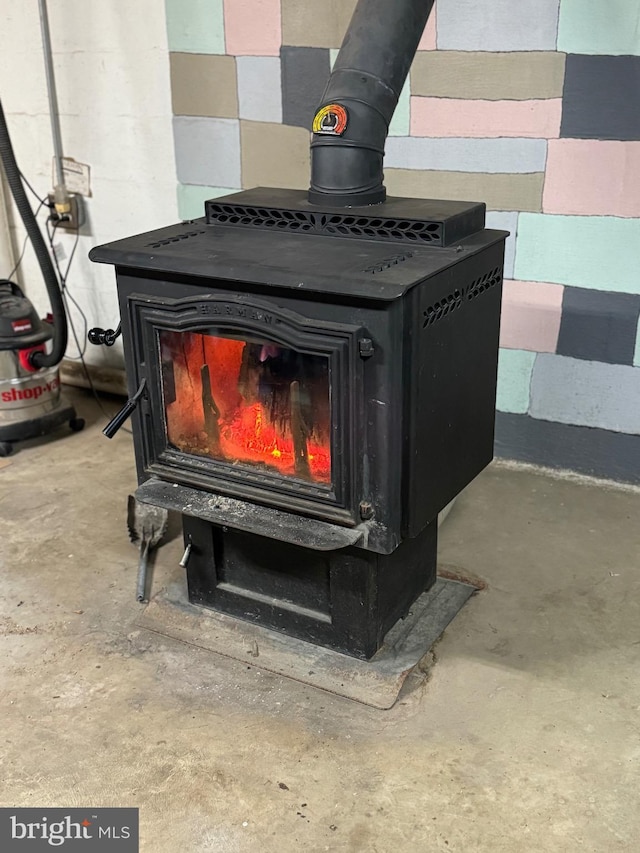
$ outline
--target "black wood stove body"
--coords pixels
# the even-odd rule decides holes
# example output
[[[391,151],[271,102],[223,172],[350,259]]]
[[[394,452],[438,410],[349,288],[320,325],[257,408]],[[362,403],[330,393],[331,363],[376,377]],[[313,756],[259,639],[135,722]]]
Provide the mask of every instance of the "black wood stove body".
[[[486,229],[483,203],[386,198],[382,171],[385,134],[434,0],[359,0],[312,126],[310,192],[258,188],[206,202],[204,217],[93,249],[92,260],[115,264],[131,403],[139,481],[138,499],[182,512],[189,600],[360,657],[372,657],[388,631],[436,577],[437,514],[492,459],[500,307],[505,233]]]
[[[258,189],[207,202],[206,217],[96,248],[92,259],[115,264],[130,395],[141,394],[133,419],[140,499],[182,512],[186,545],[191,545],[187,571],[190,600],[359,656],[369,657],[378,649],[386,633],[436,577],[437,514],[492,458],[504,233],[484,229],[484,205],[394,198],[376,207],[317,210],[301,192]]]

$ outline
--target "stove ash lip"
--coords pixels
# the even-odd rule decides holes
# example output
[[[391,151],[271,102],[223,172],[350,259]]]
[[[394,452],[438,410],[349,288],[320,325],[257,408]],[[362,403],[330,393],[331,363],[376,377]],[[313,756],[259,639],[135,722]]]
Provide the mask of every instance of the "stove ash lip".
[[[152,476],[138,487],[135,496],[140,501],[236,530],[325,552],[334,551],[353,546],[383,554],[392,554],[401,543],[397,536],[390,536],[386,527],[374,518],[351,527],[337,524],[326,520],[230,496],[185,485],[181,482]]]

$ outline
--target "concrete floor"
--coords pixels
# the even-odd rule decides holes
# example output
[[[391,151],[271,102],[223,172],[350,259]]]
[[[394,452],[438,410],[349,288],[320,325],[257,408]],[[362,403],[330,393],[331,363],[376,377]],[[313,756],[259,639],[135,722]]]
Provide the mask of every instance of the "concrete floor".
[[[24,447],[0,473],[0,650],[1,761],[0,806],[140,806],[141,848],[145,853],[279,851],[509,851],[636,851],[640,849],[640,593],[639,494],[496,467],[487,470],[460,498],[441,532],[441,558],[483,577],[489,584],[453,622],[425,664],[425,679],[414,678],[392,711],[381,712],[154,635],[135,634],[135,550],[126,537],[126,496],[135,486],[130,436],[121,433],[110,443],[99,434],[104,420],[88,397],[79,404],[90,422],[86,432]],[[172,574],[181,543],[174,539],[158,556],[156,584]]]

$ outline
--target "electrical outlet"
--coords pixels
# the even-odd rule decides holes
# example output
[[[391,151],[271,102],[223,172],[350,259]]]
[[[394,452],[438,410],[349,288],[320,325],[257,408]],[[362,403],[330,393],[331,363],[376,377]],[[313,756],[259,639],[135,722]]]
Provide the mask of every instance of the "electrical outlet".
[[[76,231],[84,224],[85,218],[84,214],[83,197],[75,193],[69,193],[70,211],[62,216],[59,216],[54,207],[54,193],[48,193],[48,200],[51,211],[50,217],[50,221],[55,224],[58,229],[62,229]]]

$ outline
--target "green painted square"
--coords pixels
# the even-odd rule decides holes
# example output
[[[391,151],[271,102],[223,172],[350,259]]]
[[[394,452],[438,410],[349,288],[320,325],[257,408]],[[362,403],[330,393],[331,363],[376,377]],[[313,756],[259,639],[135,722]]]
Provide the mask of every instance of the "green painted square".
[[[558,51],[579,54],[633,55],[640,55],[640,10],[637,2],[631,0],[561,0],[558,33]]]
[[[640,219],[593,216],[569,216],[540,214],[523,212],[519,214],[514,277],[518,280],[549,282],[615,292],[640,293]]]
[[[640,367],[640,324],[639,322],[638,327],[636,341],[635,352],[633,362],[634,366]]]
[[[183,220],[195,219],[204,216],[204,204],[206,200],[230,194],[238,191],[239,189],[214,187],[195,185],[177,184],[177,196],[179,216]]]
[[[389,127],[389,135],[394,136],[408,136],[410,132],[410,77],[408,76],[402,90]]]
[[[169,51],[180,52],[215,54],[225,54],[223,0],[165,0]]]
[[[498,386],[496,408],[502,412],[524,414],[528,412],[529,406],[531,378],[534,364],[537,354],[529,351],[505,349],[500,349],[499,353],[498,376]]]

